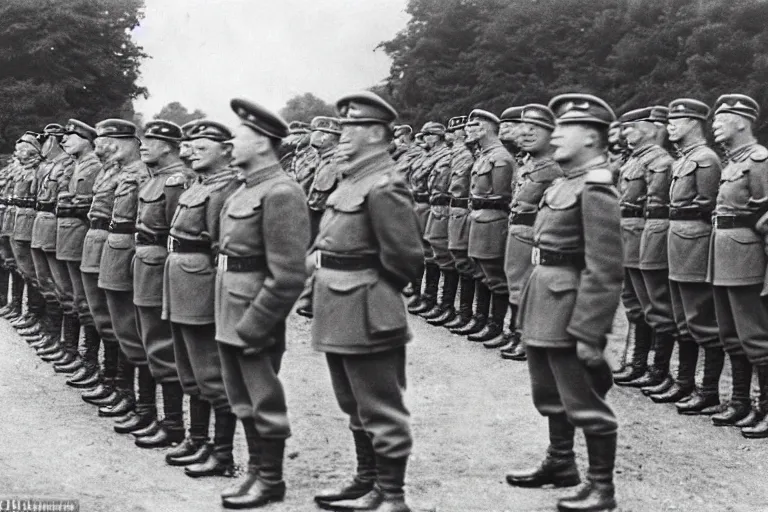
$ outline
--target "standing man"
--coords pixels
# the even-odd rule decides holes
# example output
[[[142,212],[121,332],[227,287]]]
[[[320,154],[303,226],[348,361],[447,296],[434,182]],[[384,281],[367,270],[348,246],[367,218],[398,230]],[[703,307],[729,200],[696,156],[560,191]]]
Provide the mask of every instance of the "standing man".
[[[580,482],[573,451],[575,426],[584,430],[589,461],[588,482],[575,496],[558,501],[558,511],[612,510],[615,506],[613,475],[617,435],[617,420],[604,398],[611,385],[611,372],[603,353],[619,300],[622,277],[621,233],[618,198],[606,158],[608,125],[616,116],[603,100],[586,94],[563,94],[551,100],[548,106],[557,116],[557,126],[551,138],[556,149],[553,156],[565,173],[565,178],[556,181],[544,195],[534,226],[533,260],[536,264],[521,299],[520,327],[527,352],[534,403],[539,413],[548,418],[550,443],[545,460],[536,471],[509,474],[506,479],[510,485],[522,487],[573,486]]]
[[[228,142],[233,137],[228,128],[217,122],[205,120],[198,123],[185,135],[191,150],[190,161],[198,177],[180,197],[177,210],[172,220],[168,245],[169,253],[165,268],[163,296],[163,320],[170,320],[175,362],[181,386],[190,397],[190,419],[189,436],[177,447],[166,454],[166,462],[171,465],[186,466],[185,472],[188,476],[197,477],[232,474],[234,467],[232,452],[236,421],[225,392],[217,343],[215,338],[214,301],[216,269],[214,263],[219,244],[219,218],[224,202],[239,184],[235,179],[236,171],[228,166],[232,154]],[[211,408],[215,414],[214,446],[208,443]]]
[[[349,484],[339,489],[318,494],[315,500],[322,509],[345,510],[408,511],[403,490],[406,467],[412,444],[408,412],[403,401],[406,364],[405,345],[411,338],[400,290],[420,274],[423,260],[421,237],[412,198],[387,151],[397,113],[390,105],[373,93],[362,92],[343,97],[337,103],[342,125],[339,153],[345,160],[344,179],[329,199],[321,230],[312,248],[315,260],[313,346],[326,354],[334,392],[340,407],[349,417],[358,460],[357,474]]]
[[[471,171],[471,209],[468,253],[482,271],[483,281],[476,293],[478,304],[475,318],[478,320],[474,327],[467,326],[461,332],[469,335],[469,341],[486,342],[503,337],[503,324],[508,309],[509,299],[504,263],[509,205],[512,195],[512,183],[516,173],[516,165],[513,156],[505,149],[498,136],[500,118],[489,112],[477,109],[469,113],[467,125],[467,140],[479,145],[480,151]]]
[[[222,493],[223,507],[228,508],[255,508],[284,499],[286,488],[283,478],[283,459],[286,439],[291,435],[284,392],[278,375],[286,346],[285,320],[302,291],[306,276],[305,257],[309,241],[309,220],[305,196],[300,185],[290,179],[281,168],[277,151],[281,141],[288,133],[288,127],[283,119],[260,106],[245,100],[233,99],[230,105],[242,122],[232,133],[232,165],[241,170],[240,186],[225,202],[220,218],[220,241],[215,298],[216,338],[218,342],[225,388],[233,412],[243,422],[249,453],[249,472],[243,483]]]
[[[311,134],[309,124],[302,122],[295,122],[291,124],[290,135],[296,136],[296,149],[291,168],[292,175],[301,186],[305,193],[308,194],[315,175],[315,173],[319,160],[319,156],[317,151],[310,143]]]
[[[312,119],[311,128],[310,143],[316,150],[319,156],[319,160],[308,195],[308,202],[311,225],[310,241],[314,241],[319,229],[320,220],[324,212],[327,199],[337,186],[340,176],[336,160],[336,150],[341,130],[338,120],[330,117],[319,116]]]
[[[521,149],[531,156],[519,170],[514,186],[510,210],[505,259],[504,263],[508,289],[511,314],[509,323],[510,333],[499,340],[491,340],[485,343],[486,348],[498,348],[509,343],[501,352],[502,358],[522,361],[526,359],[525,348],[520,342],[520,337],[516,327],[516,321],[521,294],[532,271],[531,255],[533,244],[533,227],[541,199],[552,182],[564,174],[552,157],[555,148],[551,144],[551,134],[555,127],[554,114],[546,105],[530,104],[524,107],[520,115],[520,122],[518,130]]]
[[[669,103],[668,139],[676,145],[681,156],[674,162],[670,198],[670,222],[668,246],[670,288],[673,310],[678,332],[678,372],[675,384],[663,393],[649,395],[656,403],[679,402],[678,409],[681,413],[698,414],[704,409],[719,404],[719,380],[723,367],[724,357],[715,316],[712,288],[706,280],[710,241],[712,229],[711,216],[714,209],[721,175],[721,166],[718,155],[706,145],[705,127],[710,111],[708,105],[693,99],[681,98]],[[695,377],[699,346],[704,350],[704,374],[701,391],[695,393]]]
[[[24,284],[13,254],[11,239],[15,217],[16,206],[13,200],[13,191],[16,178],[21,171],[21,164],[18,149],[15,149],[12,163],[7,170],[7,174],[4,174],[0,191],[4,208],[2,226],[0,230],[0,256],[2,256],[4,268],[8,269],[10,276],[11,301],[2,309],[2,317],[12,321],[22,315],[22,304]]]

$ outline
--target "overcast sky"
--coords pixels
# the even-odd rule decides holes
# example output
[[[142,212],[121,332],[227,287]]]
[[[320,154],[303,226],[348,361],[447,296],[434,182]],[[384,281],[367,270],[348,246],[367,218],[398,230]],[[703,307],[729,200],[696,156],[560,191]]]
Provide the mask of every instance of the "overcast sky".
[[[406,0],[146,0],[146,17],[134,33],[134,38],[152,58],[143,62],[141,83],[150,89],[150,98],[136,101],[135,108],[149,118],[171,101],[179,101],[190,110],[200,108],[211,117],[227,122],[234,120],[228,105],[232,97],[245,97],[275,110],[282,108],[287,100],[297,94],[312,92],[330,103],[343,93],[370,87],[387,76],[390,62],[382,51],[372,51],[380,41],[391,39],[407,22]]]

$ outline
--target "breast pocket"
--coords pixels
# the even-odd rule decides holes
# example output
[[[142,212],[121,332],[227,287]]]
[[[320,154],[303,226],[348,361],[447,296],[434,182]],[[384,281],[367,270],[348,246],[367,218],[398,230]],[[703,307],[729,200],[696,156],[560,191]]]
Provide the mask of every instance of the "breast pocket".
[[[492,172],[494,167],[492,163],[488,161],[485,161],[473,168],[471,178],[471,191],[473,195],[484,196],[491,195],[494,193],[493,188],[493,174]]]
[[[113,214],[113,218],[119,221],[135,221],[137,210],[138,200],[135,187],[120,187],[115,193]]]
[[[210,231],[207,226],[206,207],[208,201],[208,197],[203,197],[194,200],[179,204],[172,223],[173,227],[184,233],[197,236],[206,231]]]
[[[254,247],[262,241],[263,235],[261,223],[263,216],[263,211],[261,203],[254,205],[240,205],[236,208],[231,208],[227,211],[228,225],[228,245],[236,244],[241,247]]]
[[[161,229],[168,226],[165,215],[165,203],[166,197],[163,189],[159,187],[151,187],[153,188],[140,194],[139,200],[140,206],[140,216],[142,223],[152,228]]]

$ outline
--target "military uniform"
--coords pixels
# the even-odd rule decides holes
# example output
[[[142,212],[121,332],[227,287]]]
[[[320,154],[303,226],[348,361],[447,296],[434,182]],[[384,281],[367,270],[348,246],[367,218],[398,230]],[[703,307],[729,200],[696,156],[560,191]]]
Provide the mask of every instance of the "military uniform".
[[[15,220],[16,205],[13,196],[13,190],[15,186],[16,177],[21,171],[21,165],[18,161],[14,161],[9,168],[2,182],[2,187],[0,191],[4,205],[2,223],[0,230],[0,254],[3,260],[3,265],[9,270],[11,282],[11,297],[10,308],[6,311],[4,316],[9,319],[17,318],[21,313],[24,283],[14,257],[11,241]]]
[[[308,144],[302,148],[298,149],[294,158],[292,166],[292,173],[296,180],[301,186],[303,190],[307,195],[313,182],[316,170],[320,162],[320,157],[318,151]]]
[[[11,272],[11,268],[6,263],[7,259],[10,254],[10,248],[7,244],[7,239],[3,237],[1,231],[0,233],[0,314],[9,312],[12,307],[8,300],[8,292]],[[8,180],[10,180],[16,164],[11,160],[7,165],[0,170],[0,230],[2,226],[5,212],[8,207],[4,193]]]
[[[311,225],[310,240],[314,240],[318,232],[320,220],[325,209],[327,199],[336,187],[340,178],[336,152],[336,143],[330,146],[318,151],[318,161],[312,182],[308,192],[308,203]],[[337,120],[326,117],[318,116],[312,120],[312,130],[329,133],[338,136],[340,132],[340,127]]]

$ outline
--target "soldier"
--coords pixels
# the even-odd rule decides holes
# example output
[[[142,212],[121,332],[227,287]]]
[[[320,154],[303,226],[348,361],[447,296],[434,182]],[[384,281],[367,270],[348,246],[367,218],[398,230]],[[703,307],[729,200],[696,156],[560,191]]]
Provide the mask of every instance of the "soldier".
[[[332,510],[370,510],[394,512],[408,512],[403,489],[407,463],[412,443],[408,412],[403,401],[406,364],[405,345],[411,337],[399,290],[420,275],[423,258],[420,230],[412,199],[387,150],[396,110],[370,91],[344,96],[337,103],[343,129],[338,152],[345,158],[344,179],[329,199],[321,230],[312,248],[315,264],[314,274],[315,316],[312,327],[313,347],[326,355],[334,391],[341,410],[348,415],[357,454],[358,466],[354,479],[342,488],[318,494],[314,499],[321,508]]]
[[[450,205],[450,217],[448,223],[448,247],[456,269],[460,276],[460,291],[458,313],[454,319],[444,325],[450,332],[455,332],[470,323],[473,317],[473,306],[476,284],[482,277],[481,270],[468,255],[469,233],[469,196],[471,171],[474,161],[473,154],[467,146],[465,129],[466,121],[466,115],[450,118],[447,130],[453,139],[453,144],[451,150],[451,174],[449,192],[451,196]]]
[[[706,408],[719,405],[719,379],[723,368],[724,356],[716,323],[711,285],[705,282],[711,233],[711,214],[714,209],[721,173],[721,164],[715,152],[707,146],[704,129],[710,110],[706,104],[693,99],[681,98],[671,102],[669,106],[668,132],[670,141],[676,145],[681,156],[674,162],[670,198],[670,223],[668,243],[669,275],[672,304],[678,332],[678,354],[679,362],[676,382],[664,393],[649,395],[656,403],[678,402],[678,412],[698,415]],[[699,346],[704,350],[704,375],[702,389],[695,394],[695,377]]]
[[[307,134],[308,124],[298,121],[292,121],[289,125],[289,135],[282,140],[279,149],[280,162],[285,171],[293,176],[293,165],[297,150],[297,147],[303,135]]]
[[[499,129],[499,139],[507,150],[515,159],[516,164],[519,168],[526,163],[529,157],[527,153],[522,148],[522,141],[521,137],[522,133],[522,114],[525,106],[514,106],[505,110],[500,118],[501,121]]]
[[[188,139],[189,134],[200,120],[196,119],[181,126],[183,138],[179,146],[179,157],[186,168],[191,168],[191,161],[193,150],[193,143]]]
[[[412,146],[412,140],[413,130],[410,125],[398,125],[394,127],[393,134],[392,150],[391,155],[394,160],[399,163],[401,158],[405,158],[408,159]]]
[[[190,419],[189,436],[177,447],[166,454],[166,462],[171,465],[186,466],[185,473],[192,477],[231,475],[234,469],[232,452],[236,421],[225,392],[216,340],[214,319],[215,255],[218,250],[219,216],[224,202],[237,186],[236,171],[228,166],[231,154],[228,142],[233,136],[227,127],[217,122],[205,120],[198,123],[187,132],[186,137],[191,150],[190,160],[193,169],[199,176],[179,198],[178,207],[172,220],[168,245],[169,253],[165,268],[163,295],[163,320],[170,320],[176,368],[184,392],[190,396]],[[213,447],[208,442],[211,407],[214,411],[215,429]]]
[[[11,303],[8,300],[9,284],[12,268],[5,263],[9,248],[5,245],[6,240],[0,234],[0,317],[12,309]],[[15,168],[15,162],[13,157],[8,159],[7,165],[0,170],[0,226],[2,226],[5,211],[7,208],[6,200],[2,192],[5,188],[13,173]]]
[[[733,425],[748,416],[750,411],[749,393],[753,365],[757,374],[761,415],[765,413],[768,402],[768,310],[760,295],[765,293],[766,260],[765,251],[766,231],[765,224],[765,213],[768,209],[768,149],[757,143],[753,134],[753,125],[759,115],[759,106],[754,99],[738,93],[720,96],[716,102],[713,128],[715,143],[725,145],[728,162],[723,170],[714,213],[714,225],[707,278],[714,286],[715,312],[721,340],[731,362],[732,382],[731,400],[724,411],[711,417],[715,425]],[[745,426],[741,433],[747,438],[768,436],[768,422],[764,419],[753,426]]]
[[[504,270],[504,259],[507,231],[507,220],[512,192],[512,183],[516,173],[515,160],[503,146],[498,137],[500,118],[489,112],[477,109],[469,113],[467,125],[467,139],[478,144],[480,151],[471,171],[471,209],[468,253],[482,271],[483,277],[482,287],[476,291],[478,302],[474,325],[469,324],[457,333],[469,335],[468,340],[478,342],[486,342],[502,337],[504,320],[507,312],[509,301],[506,276]]]
[[[137,127],[132,123],[119,119],[109,119],[99,122],[96,127],[99,137],[108,137],[115,146],[114,158],[120,170],[115,178],[118,184],[115,190],[108,235],[101,256],[98,280],[98,286],[104,290],[112,326],[120,345],[122,357],[118,362],[118,374],[115,380],[119,400],[114,405],[100,407],[99,416],[126,418],[134,409],[136,402],[134,384],[136,370],[138,366],[140,394],[137,415],[155,408],[155,390],[154,381],[149,371],[146,353],[138,329],[133,296],[134,279],[132,275],[139,188],[149,177],[147,167],[141,160],[140,141],[137,137]],[[143,434],[141,429],[133,434]]]
[[[529,104],[522,108],[519,126],[520,146],[530,157],[518,171],[511,202],[504,264],[509,294],[509,301],[511,313],[509,325],[510,333],[496,340],[491,340],[485,343],[485,348],[497,348],[507,345],[501,352],[502,358],[522,361],[526,359],[524,346],[520,342],[520,336],[516,329],[516,319],[522,291],[533,269],[531,258],[533,242],[533,226],[541,199],[552,182],[564,174],[552,157],[554,150],[550,142],[552,132],[555,128],[555,116],[547,106],[539,104]]]
[[[67,381],[68,385],[77,388],[86,388],[98,384],[98,358],[101,342],[87,299],[80,268],[85,239],[88,229],[88,213],[93,195],[93,186],[101,167],[93,146],[97,131],[92,127],[75,119],[70,119],[66,125],[62,148],[75,159],[71,177],[66,186],[61,186],[58,195],[56,241],[56,264],[55,280],[60,273],[62,281],[68,279],[72,286],[74,307],[80,323],[83,327],[85,348],[80,369]],[[74,318],[71,327],[74,332]]]
[[[563,94],[551,100],[548,106],[557,116],[557,126],[552,135],[552,143],[556,148],[553,156],[563,169],[566,177],[556,181],[544,194],[534,227],[533,271],[521,298],[520,326],[528,357],[534,405],[540,413],[548,418],[550,443],[544,463],[534,471],[508,474],[506,480],[511,486],[540,487],[550,484],[561,487],[578,485],[580,479],[573,452],[575,426],[584,430],[589,461],[588,482],[576,495],[558,502],[559,511],[611,510],[616,507],[613,483],[617,421],[605,397],[611,385],[611,371],[602,354],[619,300],[622,276],[621,234],[618,198],[606,158],[608,125],[616,118],[609,106],[597,97],[581,94]]]
[[[609,145],[608,154],[609,164],[614,177],[614,182],[618,183],[620,169],[624,164],[629,156],[630,152],[622,133],[620,121],[614,121],[610,126],[608,134]]]
[[[307,195],[314,178],[319,159],[318,151],[310,144],[310,136],[311,132],[307,123],[299,123],[294,125],[291,134],[297,136],[296,150],[291,169],[292,174],[300,185]]]
[[[24,284],[13,256],[10,238],[12,233],[15,216],[15,206],[12,199],[15,180],[21,168],[18,152],[15,148],[12,161],[2,180],[2,186],[0,190],[3,206],[3,222],[0,228],[0,254],[4,267],[8,269],[10,277],[10,301],[0,312],[0,316],[9,320],[15,319],[22,314],[22,304]]]
[[[226,200],[220,216],[220,238],[215,307],[216,332],[225,388],[232,410],[243,423],[249,452],[249,468],[246,480],[221,494],[224,508],[255,508],[284,498],[286,489],[283,479],[283,461],[285,441],[290,435],[284,392],[278,376],[285,347],[285,319],[302,291],[306,274],[304,259],[309,242],[309,220],[304,192],[281,169],[277,152],[281,139],[288,134],[288,127],[282,118],[249,101],[234,98],[230,105],[242,122],[233,132],[232,165],[241,169],[240,187]]]
[[[329,195],[335,190],[340,177],[336,162],[336,149],[341,131],[338,120],[329,117],[319,116],[312,119],[310,143],[318,151],[319,159],[308,195],[308,202],[311,226],[310,240],[314,241],[319,229],[320,219],[325,209],[325,203]]]

